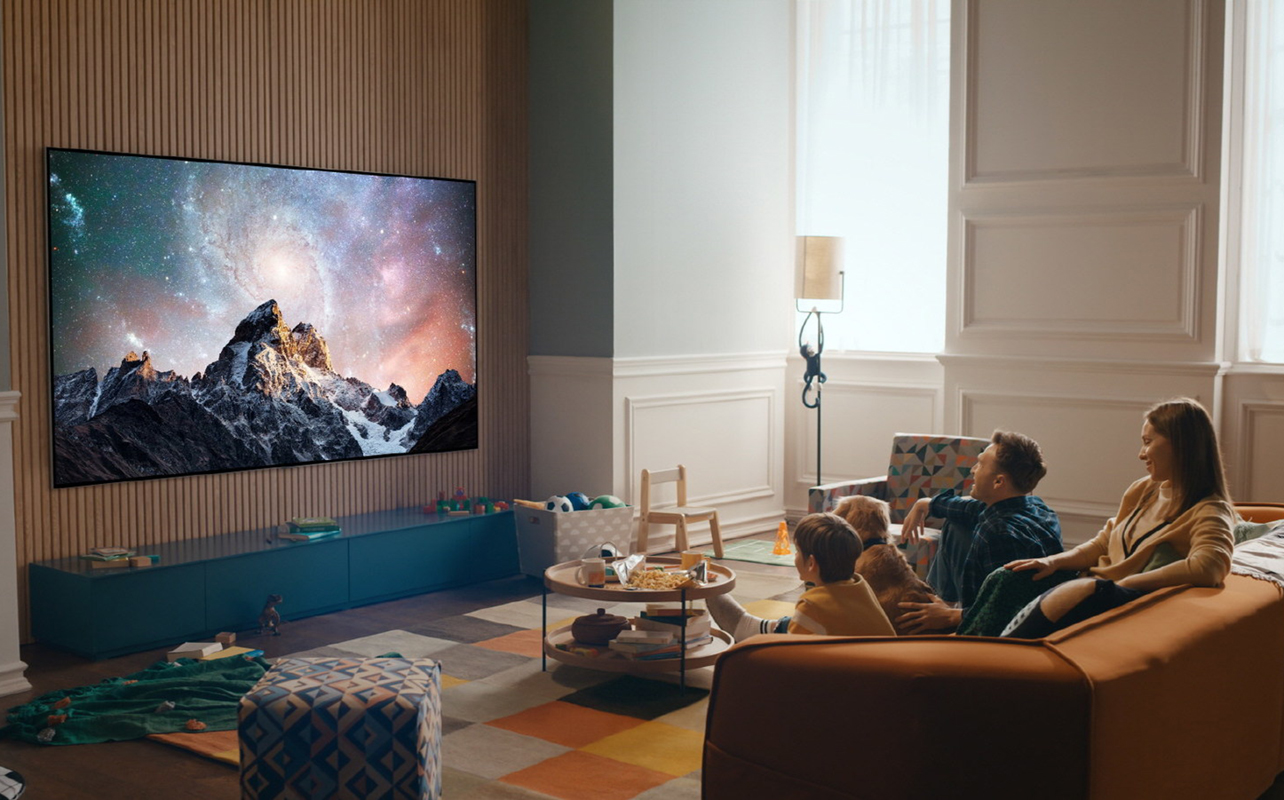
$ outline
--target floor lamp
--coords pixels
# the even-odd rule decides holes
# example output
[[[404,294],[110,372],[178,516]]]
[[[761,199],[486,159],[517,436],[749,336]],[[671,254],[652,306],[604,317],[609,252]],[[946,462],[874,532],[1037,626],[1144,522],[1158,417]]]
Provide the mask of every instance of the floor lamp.
[[[822,313],[842,313],[843,307],[844,273],[842,269],[842,239],[838,237],[804,236],[797,238],[796,291],[796,311],[808,313],[800,328],[798,338],[799,351],[805,362],[804,385],[801,398],[805,407],[817,409],[816,469],[818,486],[822,484],[822,471],[821,386],[827,379],[821,368],[821,355],[824,348]],[[816,343],[815,348],[803,338],[808,324],[814,316],[816,323]],[[821,300],[838,301],[838,309],[822,311],[813,303]],[[814,387],[814,399],[810,398]]]

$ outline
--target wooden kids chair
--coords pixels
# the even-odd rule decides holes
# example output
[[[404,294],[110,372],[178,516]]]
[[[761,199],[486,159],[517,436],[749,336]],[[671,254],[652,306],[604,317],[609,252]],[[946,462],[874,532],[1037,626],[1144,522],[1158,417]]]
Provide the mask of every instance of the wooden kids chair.
[[[709,522],[716,558],[724,557],[717,510],[713,508],[687,507],[687,474],[684,465],[679,465],[675,468],[657,471],[642,470],[641,477],[639,531],[636,552],[646,552],[650,523],[676,525],[675,548],[679,553],[688,549],[687,527],[690,523]],[[677,507],[651,508],[651,488],[653,484],[676,483]]]

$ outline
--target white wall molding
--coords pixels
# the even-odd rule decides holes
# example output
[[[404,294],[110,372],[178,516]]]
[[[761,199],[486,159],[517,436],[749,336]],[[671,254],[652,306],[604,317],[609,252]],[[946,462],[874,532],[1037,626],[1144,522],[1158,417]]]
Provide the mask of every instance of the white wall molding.
[[[974,412],[977,405],[984,402],[1012,401],[1024,405],[1038,405],[1050,407],[1123,410],[1136,411],[1139,417],[1155,403],[1154,396],[1116,397],[1073,397],[1062,394],[1042,393],[981,391],[960,387],[955,391],[964,430],[972,430],[974,425]]]
[[[774,498],[780,491],[774,480],[777,456],[774,432],[776,416],[776,392],[770,387],[625,397],[625,431],[624,456],[630,489],[628,501],[636,504],[634,488],[642,469],[672,466],[676,464],[641,463],[639,440],[648,414],[659,409],[684,409],[694,411],[692,419],[700,419],[714,406],[749,402],[761,406],[761,431],[741,431],[748,441],[757,440],[764,449],[765,461],[759,465],[762,480],[758,483],[743,483],[712,492],[694,493],[687,498],[690,505],[718,506]],[[713,484],[710,476],[689,471],[689,480],[695,490]]]
[[[769,352],[734,354],[628,357],[612,359],[614,377],[650,377],[749,371],[754,370],[779,370],[784,368],[786,363],[786,350]]]
[[[1261,399],[1242,402],[1238,409],[1238,433],[1239,445],[1237,452],[1236,475],[1247,477],[1244,499],[1264,501],[1279,502],[1275,496],[1257,487],[1265,481],[1256,480],[1253,465],[1257,455],[1256,445],[1266,422],[1273,419],[1278,423],[1278,428],[1284,428],[1284,401],[1275,401]],[[1272,448],[1273,455],[1278,448]]]
[[[876,396],[885,400],[902,399],[916,399],[925,400],[930,404],[932,421],[942,416],[943,390],[939,382],[929,383],[901,382],[882,382],[875,380],[831,380],[824,384],[823,393],[833,400],[833,396]],[[793,436],[794,464],[793,489],[802,491],[804,498],[806,492],[815,482],[815,454],[810,452],[816,438],[812,436]],[[825,478],[826,482],[849,478],[873,477],[885,473],[888,464],[884,463],[881,471],[859,476],[836,475]],[[901,432],[932,433],[937,432],[931,424],[926,429]],[[843,421],[830,418],[824,429],[832,430],[834,425]],[[884,454],[890,453],[891,439],[889,434]],[[803,381],[798,381],[795,386],[801,391]],[[831,435],[830,440],[837,446],[837,437]],[[822,413],[825,404],[822,399]]]
[[[1198,204],[1140,206],[1071,212],[1041,211],[962,213],[961,276],[958,337],[987,336],[1035,338],[1199,342],[1200,264],[1202,253],[1202,209]],[[1075,299],[1062,292],[1055,300],[1030,293],[1032,305],[1003,303],[1000,308],[1009,316],[991,314],[988,318],[978,309],[979,297],[995,297],[1003,282],[990,286],[981,286],[978,252],[983,234],[991,240],[991,246],[1005,247],[999,241],[1007,233],[1012,239],[1007,249],[1029,250],[1029,235],[1040,232],[1040,240],[1052,251],[1062,251],[1057,232],[1076,228],[1088,248],[1091,242],[1090,231],[1097,231],[1098,249],[1126,256],[1124,235],[1148,236],[1147,247],[1163,258],[1162,244],[1171,236],[1177,237],[1174,262],[1150,265],[1173,269],[1174,274],[1156,275],[1147,285],[1175,285],[1179,290],[1170,316],[1147,321],[1125,313],[1112,318],[1073,317],[1076,299],[1082,308],[1093,307],[1100,291],[1111,289],[1107,281],[1088,280],[1096,288]],[[1059,318],[1038,305],[1041,301],[1071,313]],[[1049,252],[1044,259],[1036,251],[1025,256],[1036,263],[1056,259],[1056,252]],[[1069,283],[1078,285],[1094,276],[1080,272]],[[1010,258],[988,258],[986,264],[1007,264]],[[1030,317],[1016,314],[1028,308]],[[1143,295],[1137,297],[1138,305],[1147,298]]]
[[[963,46],[964,126],[963,171],[964,185],[1020,184],[1037,182],[1100,181],[1141,178],[1202,183],[1205,177],[1206,164],[1204,126],[1205,117],[1209,14],[1205,0],[1186,0],[1186,15],[1185,69],[1183,75],[1184,114],[1182,121],[1183,144],[1180,161],[1125,165],[1104,163],[1057,169],[999,169],[983,173],[978,166],[977,143],[979,139],[977,97],[978,62],[981,0],[967,0],[963,7]]]
[[[0,696],[25,691],[32,688],[24,676],[27,665],[20,660],[20,642],[17,567],[15,502],[13,475],[13,423],[19,419],[17,407],[21,394],[16,391],[2,391],[0,395],[0,577],[0,592]]]
[[[1087,359],[1017,355],[989,355],[943,354],[937,357],[941,364],[952,369],[983,369],[996,368],[1026,371],[1055,372],[1113,373],[1134,375],[1143,374],[1166,375],[1197,378],[1212,378],[1234,371],[1239,371],[1238,366],[1223,361],[1179,361]],[[1262,372],[1284,373],[1278,368]]]

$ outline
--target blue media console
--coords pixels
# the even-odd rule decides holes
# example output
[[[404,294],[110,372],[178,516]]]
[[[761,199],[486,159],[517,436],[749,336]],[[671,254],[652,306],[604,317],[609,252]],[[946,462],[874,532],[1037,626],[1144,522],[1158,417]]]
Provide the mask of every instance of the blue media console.
[[[416,594],[508,576],[519,572],[513,512],[468,516],[426,514],[416,507],[336,518],[344,532],[336,537],[304,543],[277,538],[273,527],[137,548],[139,555],[159,555],[159,564],[142,568],[94,569],[86,559],[66,558],[29,564],[32,634],[37,641],[92,658],[103,658],[211,637],[217,632],[255,630],[266,598],[275,592],[285,598],[278,608],[285,621]]]

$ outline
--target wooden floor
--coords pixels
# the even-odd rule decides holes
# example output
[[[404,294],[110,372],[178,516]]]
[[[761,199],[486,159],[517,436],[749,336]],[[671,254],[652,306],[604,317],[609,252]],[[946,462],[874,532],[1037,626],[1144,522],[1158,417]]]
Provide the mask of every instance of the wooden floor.
[[[34,745],[5,738],[0,739],[0,765],[21,774],[29,786],[22,800],[89,800],[142,800],[146,798],[190,798],[228,800],[239,797],[238,774],[234,768],[147,740],[59,747]],[[542,588],[536,578],[515,577],[300,620],[283,623],[280,636],[258,635],[253,632],[238,634],[238,644],[260,648],[271,658],[402,627],[407,618],[422,622],[461,614],[515,600],[538,596]],[[33,690],[0,698],[6,710],[50,691],[94,684],[106,678],[129,674],[165,658],[166,648],[94,662],[37,644],[23,647],[21,656],[28,666],[26,676]]]

